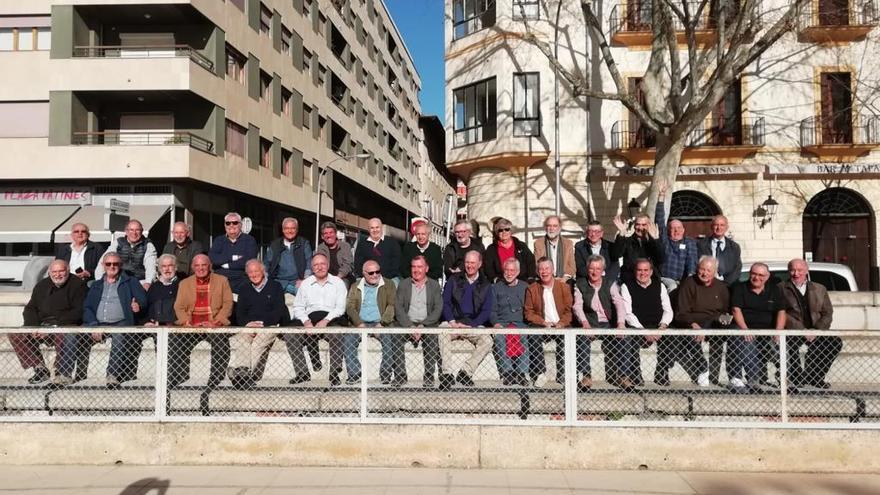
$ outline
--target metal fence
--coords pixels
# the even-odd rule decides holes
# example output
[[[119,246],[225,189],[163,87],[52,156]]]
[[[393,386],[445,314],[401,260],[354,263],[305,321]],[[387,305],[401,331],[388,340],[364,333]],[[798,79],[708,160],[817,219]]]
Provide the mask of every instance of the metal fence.
[[[463,329],[327,328],[308,334],[302,328],[229,328],[201,330],[168,327],[104,328],[6,328],[0,346],[0,421],[195,421],[471,424],[597,426],[678,426],[816,428],[877,428],[880,418],[880,334],[862,331],[797,332],[722,330],[688,330],[472,329]],[[34,373],[43,365],[49,374]]]

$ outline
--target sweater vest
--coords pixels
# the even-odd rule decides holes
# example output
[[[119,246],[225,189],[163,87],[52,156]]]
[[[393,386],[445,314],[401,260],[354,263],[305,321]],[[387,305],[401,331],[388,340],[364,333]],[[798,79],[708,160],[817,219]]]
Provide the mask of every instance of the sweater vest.
[[[632,310],[635,315],[644,328],[657,328],[661,320],[663,313],[660,290],[663,290],[662,285],[659,281],[652,279],[651,283],[647,288],[643,287],[634,280],[625,281],[625,284],[630,294],[632,301]]]

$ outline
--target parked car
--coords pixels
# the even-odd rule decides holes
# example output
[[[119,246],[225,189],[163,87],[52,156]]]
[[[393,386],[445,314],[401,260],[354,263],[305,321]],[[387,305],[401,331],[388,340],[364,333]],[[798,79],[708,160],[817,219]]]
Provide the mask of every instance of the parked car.
[[[834,263],[813,262],[809,263],[810,271],[809,275],[811,280],[824,286],[830,291],[858,291],[857,284],[852,270],[846,265]],[[771,273],[770,283],[776,283],[790,279],[786,261],[763,262],[768,265]],[[748,281],[748,272],[753,262],[744,262],[739,281],[744,282]]]

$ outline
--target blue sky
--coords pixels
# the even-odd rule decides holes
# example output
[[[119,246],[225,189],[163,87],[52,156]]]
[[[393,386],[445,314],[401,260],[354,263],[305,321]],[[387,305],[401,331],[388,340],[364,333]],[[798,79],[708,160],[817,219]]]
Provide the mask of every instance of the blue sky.
[[[405,43],[413,58],[422,82],[420,98],[422,113],[426,115],[436,115],[444,122],[444,43],[443,22],[444,0],[385,0],[386,5],[403,37]]]

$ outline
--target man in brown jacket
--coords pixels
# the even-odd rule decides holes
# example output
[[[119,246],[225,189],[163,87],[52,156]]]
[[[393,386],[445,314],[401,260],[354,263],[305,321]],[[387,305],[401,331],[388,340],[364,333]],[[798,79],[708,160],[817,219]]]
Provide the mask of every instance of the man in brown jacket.
[[[575,253],[573,241],[561,236],[561,221],[559,216],[551,215],[544,220],[545,236],[535,240],[533,246],[533,252],[536,259],[547,257],[551,264],[554,277],[566,281],[573,279],[576,274]]]
[[[554,277],[554,264],[547,257],[541,257],[537,263],[537,267],[539,280],[529,286],[525,294],[524,317],[529,325],[550,329],[562,329],[571,327],[573,298],[571,288],[565,283]],[[564,334],[560,331],[551,334],[531,336],[528,340],[530,363],[530,375],[536,386],[541,387],[546,381],[546,364],[543,358],[543,343],[547,341],[556,342],[556,383],[564,384],[565,372],[564,363]]]
[[[180,282],[177,296],[174,307],[177,318],[176,323],[181,326],[206,328],[207,332],[170,334],[169,339],[168,372],[168,387],[173,388],[189,379],[190,357],[192,351],[199,342],[207,341],[211,348],[211,357],[210,372],[207,384],[209,388],[215,388],[223,379],[230,360],[229,334],[210,329],[229,326],[233,307],[233,298],[230,283],[226,277],[212,272],[210,258],[203,254],[198,254],[192,259],[192,275]]]
[[[788,265],[790,279],[779,284],[780,291],[787,304],[785,329],[805,329],[828,330],[832,324],[833,308],[825,286],[808,280],[809,270],[807,262],[801,259],[792,259]],[[826,389],[830,387],[825,378],[834,361],[842,348],[842,339],[836,336],[806,335],[804,336],[788,337],[788,374],[791,384],[795,386],[810,386]],[[802,367],[800,356],[800,349],[802,345],[808,346]]]

